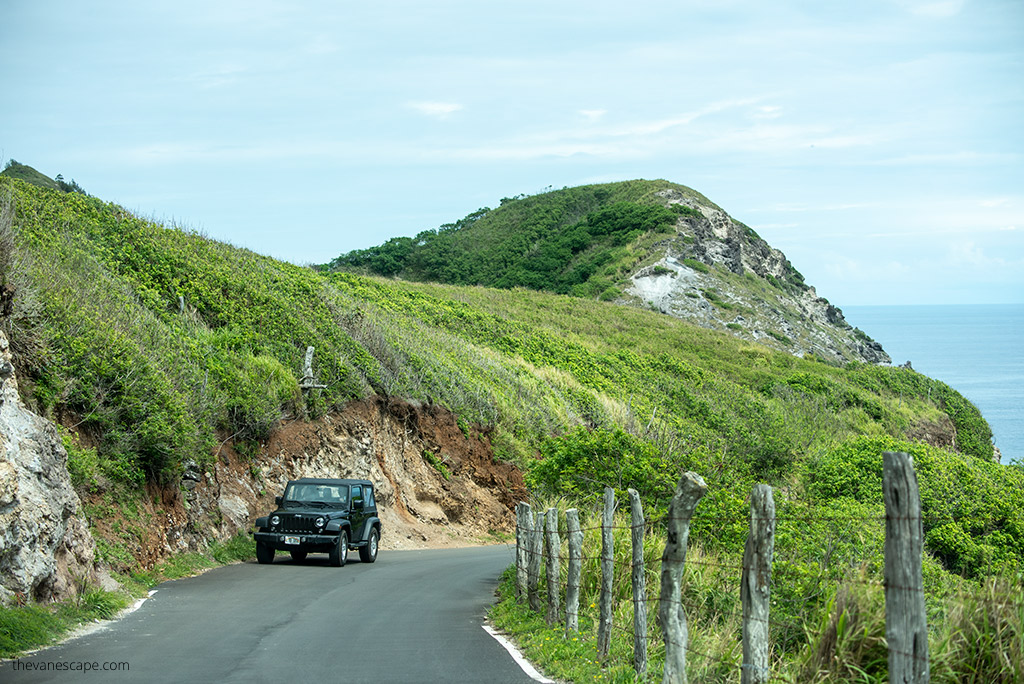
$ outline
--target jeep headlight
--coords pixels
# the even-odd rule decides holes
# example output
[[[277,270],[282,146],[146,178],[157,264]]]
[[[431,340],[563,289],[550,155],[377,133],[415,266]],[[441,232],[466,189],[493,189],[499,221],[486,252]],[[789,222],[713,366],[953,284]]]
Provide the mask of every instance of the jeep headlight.
[[[325,518],[322,516],[318,516],[315,520],[315,526],[318,528],[322,528],[325,523]]]
[[[276,526],[280,523],[280,519],[278,515],[273,515],[270,520],[270,522],[272,526]]]

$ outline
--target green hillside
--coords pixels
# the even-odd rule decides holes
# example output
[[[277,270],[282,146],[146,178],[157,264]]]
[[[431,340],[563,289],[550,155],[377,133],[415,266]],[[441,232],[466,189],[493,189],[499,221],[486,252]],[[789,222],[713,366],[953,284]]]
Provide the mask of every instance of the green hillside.
[[[501,288],[524,287],[584,297],[613,296],[617,282],[657,242],[672,232],[678,213],[688,208],[677,204],[675,213],[658,201],[654,193],[671,188],[709,205],[708,200],[689,188],[664,181],[635,181],[575,187],[536,195],[505,198],[497,209],[483,208],[454,223],[420,233],[414,238],[394,238],[379,246],[339,256],[324,267],[328,270],[347,270],[420,281],[481,285]]]
[[[483,208],[454,223],[408,237],[393,238],[376,247],[349,252],[320,267],[323,271],[385,276],[409,281],[483,286],[504,289],[525,288],[649,309],[800,356],[814,355],[838,366],[850,361],[885,363],[891,360],[878,343],[846,322],[841,311],[815,292],[783,254],[763,240],[757,233],[690,188],[663,180],[636,180],[551,190],[536,195],[505,198],[497,209]]]
[[[135,481],[173,477],[185,458],[209,459],[209,447],[219,434],[262,439],[283,414],[317,415],[367,394],[398,395],[445,404],[465,420],[492,427],[498,456],[525,464],[545,440],[577,426],[625,429],[658,446],[667,472],[727,454],[729,477],[783,482],[793,477],[794,469],[857,437],[886,435],[900,440],[947,424],[961,453],[983,461],[992,458],[991,430],[975,407],[948,386],[906,369],[854,364],[839,368],[778,352],[644,310],[525,290],[498,290],[396,281],[341,273],[326,275],[133,216],[122,208],[88,196],[50,191],[0,178],[0,191],[14,208],[11,230],[16,248],[6,255],[0,278],[16,287],[14,316],[6,323],[23,368],[30,372],[22,387],[29,403],[93,435],[105,470]],[[305,346],[316,346],[314,368],[328,389],[303,397],[298,386]]]
[[[787,559],[779,594],[801,609],[792,620],[819,620],[830,599],[808,583],[840,578],[856,567],[877,573],[881,539],[876,532],[848,533],[849,516],[879,517],[881,450],[902,449],[915,454],[924,498],[929,591],[964,579],[1019,573],[1024,561],[1024,469],[994,463],[990,428],[976,408],[948,385],[906,369],[855,363],[837,366],[794,356],[647,310],[534,290],[426,283],[297,267],[190,232],[153,223],[94,197],[52,190],[0,176],[0,292],[13,293],[11,313],[0,321],[12,344],[25,403],[68,428],[69,468],[78,487],[141,492],[145,483],[175,483],[188,459],[210,468],[217,443],[263,440],[284,416],[316,418],[367,395],[397,396],[444,405],[488,436],[497,457],[521,465],[536,496],[559,496],[587,507],[604,485],[640,490],[650,511],[661,511],[682,469],[699,471],[710,486],[694,520],[694,537],[730,565],[742,550],[748,493],[755,482],[776,485],[782,514],[812,521],[800,535],[779,535],[776,553]],[[305,394],[298,387],[306,346],[315,346],[314,371],[326,388]],[[603,214],[583,197],[576,213],[594,227]],[[612,202],[642,200],[645,184],[630,184],[634,196]],[[621,249],[604,241],[612,229],[587,249]],[[822,566],[819,555],[828,546],[831,561]],[[499,233],[480,233],[483,244]]]
[[[24,165],[12,159],[6,162],[3,171],[0,171],[0,176],[5,176],[9,178],[23,181],[41,188],[86,194],[84,190],[74,180],[66,182],[60,174],[56,179],[52,179],[30,166]]]

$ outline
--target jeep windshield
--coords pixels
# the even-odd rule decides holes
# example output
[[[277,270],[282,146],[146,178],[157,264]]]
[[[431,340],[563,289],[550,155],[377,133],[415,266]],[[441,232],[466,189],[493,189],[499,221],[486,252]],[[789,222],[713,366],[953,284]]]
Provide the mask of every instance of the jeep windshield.
[[[286,507],[313,506],[318,507],[337,507],[342,508],[347,507],[349,499],[349,489],[347,485],[334,485],[298,483],[293,483],[287,487],[282,503]]]

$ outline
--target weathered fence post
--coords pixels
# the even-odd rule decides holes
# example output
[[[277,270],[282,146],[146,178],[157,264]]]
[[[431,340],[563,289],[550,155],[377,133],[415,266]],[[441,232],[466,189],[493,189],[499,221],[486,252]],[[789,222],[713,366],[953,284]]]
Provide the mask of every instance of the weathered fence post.
[[[930,682],[930,669],[922,570],[923,526],[918,485],[912,457],[904,452],[883,452],[883,490],[886,513],[885,570],[886,635],[889,651],[888,657],[890,682],[919,684]]]
[[[762,684],[769,680],[769,625],[772,564],[775,526],[775,509],[771,487],[762,484],[756,486],[751,493],[750,528],[745,548],[742,574],[741,593],[743,616],[742,632],[743,644],[743,661],[741,673],[741,684]]]
[[[516,513],[516,594],[517,600],[520,604],[526,600],[528,585],[529,544],[532,531],[532,515],[530,505],[524,501],[517,504]]]
[[[602,537],[601,570],[602,576],[599,603],[598,648],[600,657],[607,657],[609,653],[612,624],[612,599],[614,566],[613,543],[613,519],[615,504],[615,497],[614,490],[607,486],[604,491],[604,503],[602,521]]]
[[[327,385],[320,383],[313,374],[312,365],[315,348],[312,346],[307,346],[304,358],[303,375],[299,382],[300,388],[304,390],[311,389],[325,389]]]
[[[578,510],[569,508],[566,513],[568,544],[568,564],[566,596],[566,618],[565,623],[567,636],[573,632],[578,632],[579,594],[581,570],[583,533],[580,528]]]
[[[549,626],[558,623],[559,605],[560,544],[558,529],[559,516],[557,508],[549,508],[545,517],[546,530],[545,541],[547,585],[547,607],[546,620]]]
[[[628,489],[631,512],[632,570],[631,574],[633,595],[634,611],[633,627],[634,631],[634,668],[638,675],[645,675],[648,663],[647,642],[647,602],[643,551],[645,524],[640,497],[636,490]]]
[[[307,346],[304,358],[304,378],[313,379],[312,363],[314,352],[314,346]]]
[[[685,564],[690,520],[697,504],[707,490],[707,485],[701,477],[693,472],[686,472],[682,477],[671,500],[667,518],[667,541],[662,558],[661,583],[658,618],[664,634],[666,652],[662,684],[686,683],[686,651],[688,643],[688,627],[681,600],[681,580]]]
[[[539,593],[539,586],[540,570],[543,553],[543,541],[544,513],[537,513],[531,529],[529,540],[528,590],[528,605],[531,610],[539,612],[541,607]]]

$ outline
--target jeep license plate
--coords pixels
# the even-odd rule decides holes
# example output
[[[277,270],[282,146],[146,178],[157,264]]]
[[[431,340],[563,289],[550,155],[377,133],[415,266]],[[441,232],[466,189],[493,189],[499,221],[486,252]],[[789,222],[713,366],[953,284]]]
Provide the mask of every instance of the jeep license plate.
[[[300,541],[298,536],[285,536],[284,541],[285,545],[299,545]]]

